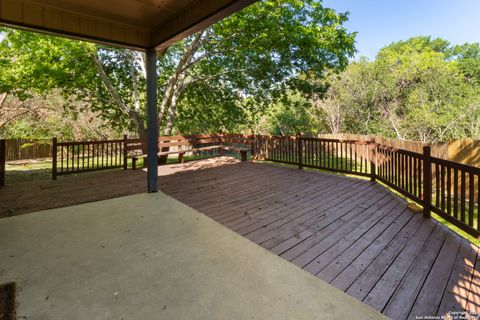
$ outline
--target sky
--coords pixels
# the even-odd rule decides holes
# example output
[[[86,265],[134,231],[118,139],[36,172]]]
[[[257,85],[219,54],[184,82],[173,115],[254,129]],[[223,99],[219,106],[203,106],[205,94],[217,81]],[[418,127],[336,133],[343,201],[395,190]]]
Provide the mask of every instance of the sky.
[[[393,42],[407,39],[414,36],[425,35],[444,38],[453,44],[462,44],[466,42],[480,42],[480,0],[323,0],[324,7],[334,8],[337,12],[350,12],[349,20],[345,25],[348,30],[358,32],[356,40],[356,47],[359,52],[357,56],[365,56],[372,60],[380,48]]]

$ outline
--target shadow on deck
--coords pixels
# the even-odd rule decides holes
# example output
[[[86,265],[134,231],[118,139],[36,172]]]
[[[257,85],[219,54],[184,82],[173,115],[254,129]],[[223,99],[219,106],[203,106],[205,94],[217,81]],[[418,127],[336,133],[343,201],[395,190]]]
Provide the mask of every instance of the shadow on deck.
[[[394,319],[414,318],[418,316],[444,315],[450,312],[480,312],[480,260],[478,248],[433,219],[425,219],[407,208],[407,203],[379,185],[365,180],[256,163],[242,162],[227,158],[216,158],[189,163],[159,167],[159,186],[162,191],[190,206],[238,233],[380,311]],[[0,190],[0,214],[21,213],[138,193],[145,190],[145,172],[128,170],[99,173],[63,178],[56,182],[46,181],[31,185],[20,185]]]

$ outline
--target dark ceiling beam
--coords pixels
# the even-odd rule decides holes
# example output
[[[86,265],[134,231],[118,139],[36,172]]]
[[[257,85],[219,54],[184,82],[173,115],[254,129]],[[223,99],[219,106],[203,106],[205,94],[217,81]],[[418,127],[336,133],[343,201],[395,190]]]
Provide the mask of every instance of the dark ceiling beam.
[[[152,42],[154,47],[158,50],[164,49],[184,38],[190,35],[202,30],[226,17],[231,15],[256,2],[258,0],[214,0],[200,1],[195,2],[185,9],[178,15],[168,21],[163,23],[152,31]]]

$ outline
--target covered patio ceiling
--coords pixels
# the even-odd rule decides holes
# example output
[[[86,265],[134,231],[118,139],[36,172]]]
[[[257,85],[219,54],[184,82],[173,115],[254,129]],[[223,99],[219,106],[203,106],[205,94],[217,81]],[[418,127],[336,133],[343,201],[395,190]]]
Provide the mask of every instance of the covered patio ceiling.
[[[196,32],[245,7],[257,0],[101,0],[0,0],[0,24],[28,29],[53,34],[68,36],[72,38],[92,41],[111,45],[143,50],[153,48],[161,50],[189,35]]]

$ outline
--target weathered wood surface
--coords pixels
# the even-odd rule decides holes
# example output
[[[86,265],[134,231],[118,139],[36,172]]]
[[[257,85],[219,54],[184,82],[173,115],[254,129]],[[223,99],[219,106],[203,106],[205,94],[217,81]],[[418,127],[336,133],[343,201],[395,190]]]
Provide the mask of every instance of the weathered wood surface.
[[[222,157],[159,167],[159,187],[163,191],[249,239],[395,319],[409,319],[422,315],[444,315],[451,311],[480,312],[480,260],[478,248],[432,219],[426,219],[408,209],[405,202],[382,187],[369,181],[270,165],[239,161],[231,158]],[[20,184],[0,189],[0,215],[7,216],[12,208],[15,214],[144,192],[145,171],[128,171],[105,172],[63,177],[56,181],[40,181],[33,184]]]

